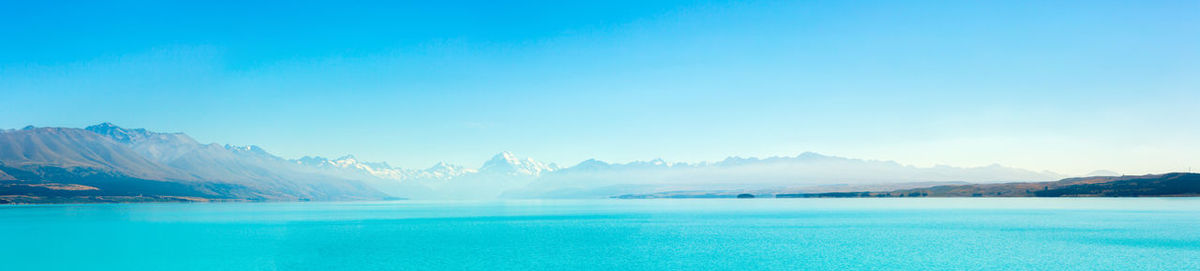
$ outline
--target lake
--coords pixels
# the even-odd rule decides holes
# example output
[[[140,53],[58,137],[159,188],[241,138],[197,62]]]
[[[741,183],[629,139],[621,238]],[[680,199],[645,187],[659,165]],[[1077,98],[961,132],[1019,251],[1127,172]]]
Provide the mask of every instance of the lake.
[[[795,270],[986,270],[1009,269],[1032,270],[1200,270],[1200,198],[865,198],[861,199],[724,199],[576,200],[445,202],[421,201],[264,203],[35,205],[0,206],[0,270],[463,270],[573,269],[578,270],[719,270],[742,269]]]

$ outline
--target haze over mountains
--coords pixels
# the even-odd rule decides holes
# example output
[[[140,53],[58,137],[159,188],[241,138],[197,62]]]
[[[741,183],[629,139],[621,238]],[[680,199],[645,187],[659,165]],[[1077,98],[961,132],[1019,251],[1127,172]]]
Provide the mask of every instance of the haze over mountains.
[[[0,188],[3,195],[24,195],[30,197],[82,197],[91,199],[148,200],[180,199],[243,200],[343,200],[396,198],[431,199],[546,198],[600,198],[623,194],[692,190],[792,188],[835,184],[864,185],[921,182],[1003,182],[1056,180],[1064,176],[1049,172],[1037,172],[995,165],[967,168],[946,166],[914,167],[893,162],[854,159],[807,153],[789,157],[750,158],[732,157],[718,162],[674,163],[659,159],[626,163],[609,163],[593,159],[568,167],[517,156],[508,152],[499,153],[477,168],[440,162],[427,169],[408,169],[393,167],[384,162],[361,161],[350,155],[333,159],[312,156],[290,159],[278,157],[259,147],[203,144],[182,133],[161,133],[140,129],[128,129],[107,123],[82,128],[29,128],[0,131]]]

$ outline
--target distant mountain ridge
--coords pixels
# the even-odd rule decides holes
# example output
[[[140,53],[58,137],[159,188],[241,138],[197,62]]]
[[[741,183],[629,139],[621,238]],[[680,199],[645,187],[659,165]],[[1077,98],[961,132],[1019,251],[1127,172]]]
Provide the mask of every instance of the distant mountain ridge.
[[[130,148],[101,135],[80,129],[64,128],[39,128],[27,127],[20,130],[12,130],[0,133],[0,162],[7,166],[48,166],[68,168],[77,167],[84,167],[123,172],[131,177],[156,178],[190,179],[182,173],[153,161],[139,154]]]
[[[479,169],[480,172],[513,175],[539,176],[544,173],[548,173],[561,169],[553,163],[545,164],[534,160],[530,158],[521,159],[509,152],[505,151],[494,156]]]
[[[254,147],[221,146],[216,144],[201,144],[181,133],[157,133],[139,129],[126,129],[107,123],[82,128],[28,128],[0,132],[0,170],[16,179],[0,185],[0,195],[16,196],[29,201],[56,201],[73,202],[195,200],[322,200],[379,199],[387,196],[360,181],[326,175],[314,174]],[[50,187],[64,187],[76,185],[95,189],[73,190],[55,190]]]
[[[1038,172],[993,165],[983,167],[963,168],[946,166],[920,167],[904,165],[891,161],[878,161],[846,158],[808,152],[790,157],[747,158],[732,157],[716,162],[684,163],[672,163],[658,159],[617,164],[613,164],[591,159],[544,176],[527,186],[506,192],[505,196],[519,198],[598,198],[630,194],[649,194],[677,191],[747,190],[784,190],[826,184],[870,185],[892,183],[947,182],[990,182],[1045,181],[1058,179],[1064,176],[1051,172]]]
[[[363,161],[350,154],[333,159],[316,156],[287,159],[276,156],[257,146],[203,144],[182,133],[163,133],[140,129],[127,129],[107,122],[82,128],[29,128],[0,131],[0,196],[20,188],[24,197],[39,197],[38,191],[61,196],[91,197],[142,196],[135,200],[154,201],[163,197],[220,200],[328,200],[400,198],[456,199],[519,198],[602,198],[617,195],[717,189],[782,189],[829,184],[871,185],[895,183],[942,182],[999,182],[1056,180],[1063,176],[1050,172],[1037,172],[994,165],[983,167],[964,168],[947,166],[915,167],[892,162],[845,158],[808,152],[793,156],[758,158],[730,157],[717,162],[679,163],[657,159],[614,164],[592,158],[567,168],[502,151],[476,168],[442,162],[425,169],[409,169],[394,167],[385,162]],[[137,185],[116,187],[115,180],[152,186],[168,183],[178,195],[164,192],[165,187],[149,194],[137,194]],[[96,188],[89,190],[44,192],[45,187],[67,187],[73,184]],[[114,181],[104,184],[104,177]]]

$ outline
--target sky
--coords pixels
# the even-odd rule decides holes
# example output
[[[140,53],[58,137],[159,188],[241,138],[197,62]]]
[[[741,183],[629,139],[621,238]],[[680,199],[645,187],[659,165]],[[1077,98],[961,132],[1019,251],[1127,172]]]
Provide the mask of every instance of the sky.
[[[1200,1],[448,1],[290,1],[247,3],[240,1],[0,1],[0,128],[35,126],[84,127],[102,122],[166,132],[184,132],[201,142],[260,146],[282,157],[354,155],[362,160],[385,161],[404,168],[425,168],[441,160],[475,167],[502,150],[567,166],[591,158],[613,162],[655,159],[688,162],[720,160],[730,156],[792,156],[808,151],[837,156],[894,161],[910,165],[1007,166],[1077,175],[1100,169],[1132,174],[1200,169],[1200,51]]]

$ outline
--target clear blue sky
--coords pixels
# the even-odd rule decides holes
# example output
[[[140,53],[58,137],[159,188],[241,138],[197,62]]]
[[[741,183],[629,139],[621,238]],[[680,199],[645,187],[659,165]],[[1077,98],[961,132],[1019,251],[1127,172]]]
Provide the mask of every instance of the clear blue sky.
[[[501,150],[568,165],[590,158],[619,162],[659,158],[678,161],[718,160],[728,156],[794,155],[805,151],[914,164],[976,166],[994,163],[1075,175],[1098,169],[1137,173],[1200,168],[1200,15],[1200,1],[595,1],[500,2],[496,1],[430,1],[362,3],[299,1],[256,3],[205,1],[197,3],[4,1],[0,6],[0,128],[19,128],[27,125],[80,127],[106,121],[125,126],[187,133],[203,142],[258,145],[283,156],[355,154],[362,159],[421,169],[441,160],[475,166]]]

